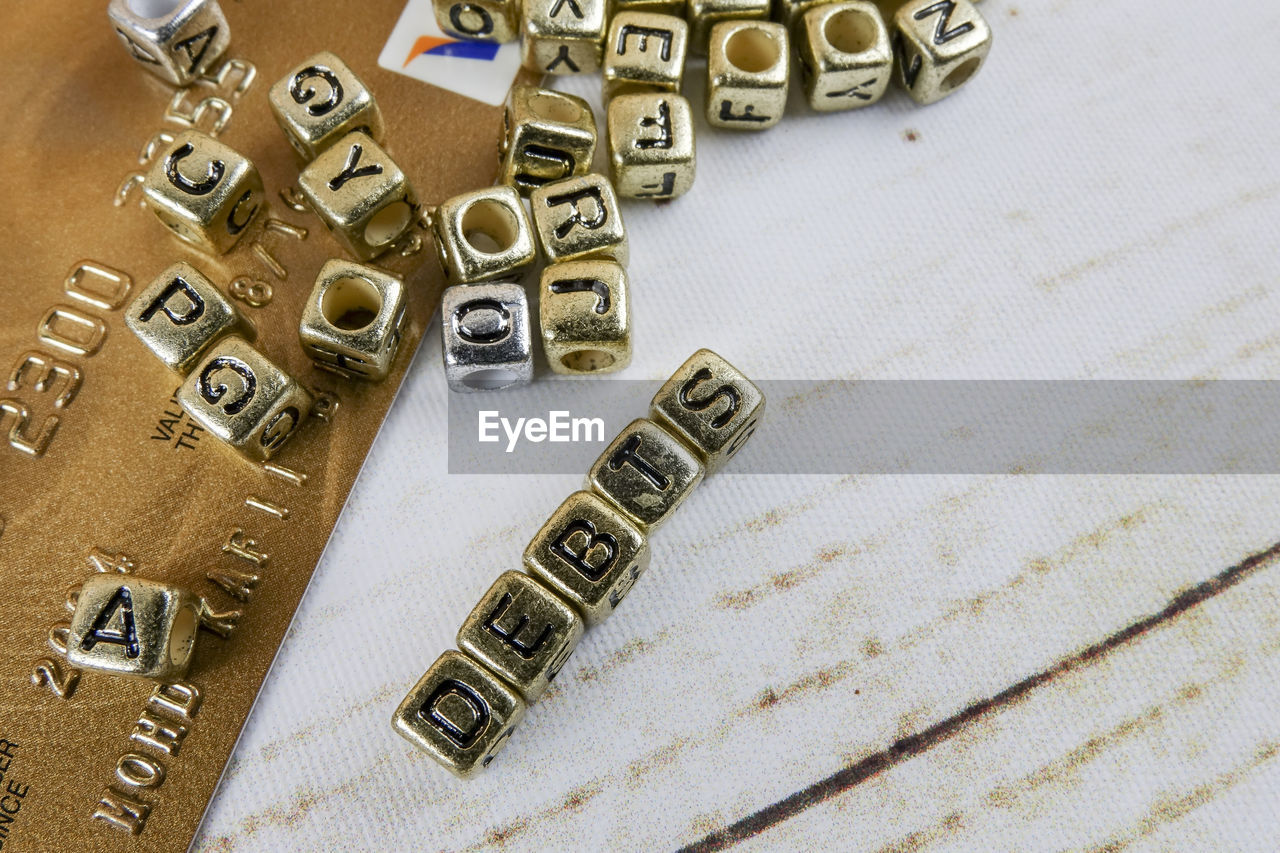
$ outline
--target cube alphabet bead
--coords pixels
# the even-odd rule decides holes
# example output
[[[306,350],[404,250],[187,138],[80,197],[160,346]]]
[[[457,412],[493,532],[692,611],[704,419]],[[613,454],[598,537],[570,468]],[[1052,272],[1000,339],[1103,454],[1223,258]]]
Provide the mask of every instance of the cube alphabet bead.
[[[628,260],[628,247],[625,227],[613,187],[605,177],[594,173],[580,177],[547,184],[535,190],[530,197],[535,232],[545,260],[549,263],[592,257],[612,259],[624,265]]]
[[[607,110],[607,130],[612,181],[619,195],[635,198],[668,199],[680,196],[691,188],[696,174],[694,123],[690,103],[679,94],[665,93],[619,95],[610,101]]]
[[[774,126],[782,117],[786,103],[790,68],[787,30],[783,25],[770,22],[733,20],[717,24],[712,28],[708,50],[707,121],[714,126],[739,130],[761,130]]]
[[[657,529],[691,493],[704,477],[704,465],[691,449],[654,422],[640,417],[628,425],[593,464],[587,476],[587,486],[620,509],[644,531],[651,532]]]
[[[797,51],[802,73],[803,88],[810,107],[818,111],[833,111],[855,109],[877,103],[887,89],[893,70],[893,52],[888,30],[877,6],[867,0],[854,0],[814,8],[805,13],[799,26]]]
[[[383,252],[410,227],[418,206],[415,194],[404,173],[381,147],[367,134],[357,131],[348,134],[323,152],[300,173],[298,181],[300,189],[314,211],[344,247],[359,260],[370,260]]]
[[[448,282],[452,284],[470,284],[488,281],[516,279],[532,266],[537,256],[531,225],[522,200],[513,187],[494,186],[461,194],[439,205],[431,217],[435,245]]]
[[[530,541],[523,554],[524,566],[551,589],[569,601],[583,616],[588,626],[599,624],[610,616],[648,567],[651,554],[646,536],[626,515],[604,499],[589,491],[578,491],[568,497]]]
[[[203,603],[199,597],[180,588],[132,576],[113,573],[91,577],[80,589],[67,640],[67,660],[73,666],[129,676],[167,681],[180,678],[187,672],[193,656]]]
[[[437,24],[444,33],[459,39],[503,43],[518,40],[520,32],[521,0],[433,0],[433,10]]]
[[[524,287],[514,283],[488,283],[471,285],[455,285],[444,289],[441,306],[442,350],[446,380],[451,390],[461,392],[493,390],[528,383],[533,374],[530,309]]]
[[[555,75],[572,75],[593,73],[601,69],[603,45],[607,28],[606,9],[607,0],[523,0],[522,31],[522,65],[531,71]]]
[[[992,30],[971,0],[910,0],[895,13],[893,37],[899,80],[916,102],[923,105],[931,104],[951,94],[975,76],[985,61],[991,47]]]
[[[233,305],[206,276],[187,262],[178,262],[163,271],[137,296],[125,311],[125,323],[151,352],[171,370],[185,375],[201,356],[218,338],[231,333],[252,337],[254,331]]]
[[[673,16],[683,18],[685,14],[685,0],[609,0],[610,19],[625,12],[640,12]]]
[[[386,377],[389,373],[401,340],[405,316],[406,300],[404,283],[400,278],[385,271],[342,259],[328,260],[321,269],[300,320],[299,336],[302,347],[318,366],[347,378],[378,381]]]
[[[585,374],[615,372],[627,366],[631,359],[631,321],[629,301],[629,286],[625,269],[615,262],[607,260],[583,260],[548,265],[542,271],[540,283],[540,325],[544,352],[553,371],[564,374]]]
[[[221,254],[229,250],[242,236],[261,206],[264,198],[262,178],[253,163],[230,147],[198,131],[185,131],[178,134],[144,177],[143,188],[147,203],[160,221],[181,239],[207,252]]]
[[[673,16],[629,11],[618,13],[610,23],[603,64],[605,98],[631,92],[662,91],[679,93],[688,47],[688,26],[684,20]]]
[[[500,182],[512,186],[524,197],[543,184],[585,174],[590,169],[597,141],[595,119],[589,104],[579,97],[532,86],[516,85],[512,90],[504,111],[504,132],[500,148]]]
[[[159,2],[143,0],[110,0],[108,14],[117,35],[134,60],[148,70],[171,84],[183,87],[212,67],[225,51],[230,41],[230,28],[216,0],[180,0],[176,2]]]
[[[708,475],[718,471],[752,436],[764,412],[765,398],[760,389],[732,365],[711,350],[701,349],[688,359],[657,392],[650,405],[650,417],[694,449],[705,463]]]
[[[520,572],[509,571],[503,573],[484,595],[463,624],[457,636],[458,647],[518,690],[525,701],[531,703],[542,695],[567,662],[583,633],[583,620],[571,606],[536,580]]]
[[[696,54],[708,54],[711,30],[717,24],[724,21],[763,21],[769,18],[770,0],[688,0],[685,13],[689,29],[690,52]]]
[[[527,706],[519,694],[483,666],[465,654],[450,650],[440,656],[413,687],[392,716],[392,728],[459,778],[471,778],[486,768],[505,745],[524,715]]]
[[[231,335],[216,344],[185,380],[178,392],[178,402],[187,413],[206,430],[245,456],[257,460],[270,459],[294,432],[310,410],[312,398],[296,381],[273,364],[241,338]]]
[[[269,92],[269,102],[276,120],[289,142],[303,159],[310,161],[326,148],[350,132],[359,130],[381,144],[384,136],[384,124],[379,108],[370,91],[348,66],[335,54],[325,51],[310,57],[275,83]]]

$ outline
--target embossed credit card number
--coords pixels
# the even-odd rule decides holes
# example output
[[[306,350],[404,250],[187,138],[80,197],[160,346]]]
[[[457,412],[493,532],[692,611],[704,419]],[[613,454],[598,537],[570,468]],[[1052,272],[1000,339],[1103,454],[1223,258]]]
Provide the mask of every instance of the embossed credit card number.
[[[0,684],[0,850],[179,850],[189,844],[352,484],[438,301],[441,284],[427,234],[418,224],[376,263],[405,277],[409,293],[403,348],[386,382],[359,384],[316,370],[298,345],[297,318],[321,264],[343,251],[292,190],[300,165],[268,111],[266,89],[298,61],[324,48],[340,54],[372,88],[385,115],[387,145],[427,204],[492,181],[501,109],[378,67],[378,56],[403,11],[403,0],[321,1],[304,4],[222,3],[233,35],[225,60],[187,89],[174,89],[136,67],[114,38],[103,3],[69,4],[52,17],[40,3],[7,9],[0,37],[5,79],[0,98],[5,125],[0,135],[0,300]],[[271,463],[252,464],[220,447],[175,402],[177,379],[143,348],[122,323],[122,310],[150,279],[179,259],[197,264],[232,298],[257,328],[260,349],[318,396],[316,414]],[[69,619],[79,584],[98,573],[126,573],[183,586],[207,600],[193,669],[182,682],[160,684],[74,669],[65,658]],[[141,203],[140,176],[171,135],[192,127],[217,137],[252,159],[263,176],[269,204],[229,254],[207,257],[172,238]]]

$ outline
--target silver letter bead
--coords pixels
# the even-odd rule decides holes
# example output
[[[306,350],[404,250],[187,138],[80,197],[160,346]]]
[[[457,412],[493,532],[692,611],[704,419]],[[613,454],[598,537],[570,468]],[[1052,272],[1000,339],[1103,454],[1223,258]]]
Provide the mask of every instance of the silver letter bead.
[[[216,0],[110,0],[108,14],[117,35],[134,60],[151,72],[176,86],[185,86],[214,65],[224,52],[230,41],[230,28]]]
[[[446,380],[451,390],[462,392],[492,390],[527,383],[533,376],[532,345],[530,309],[524,287],[514,283],[488,283],[471,285],[454,285],[444,289],[441,309],[442,351]]]

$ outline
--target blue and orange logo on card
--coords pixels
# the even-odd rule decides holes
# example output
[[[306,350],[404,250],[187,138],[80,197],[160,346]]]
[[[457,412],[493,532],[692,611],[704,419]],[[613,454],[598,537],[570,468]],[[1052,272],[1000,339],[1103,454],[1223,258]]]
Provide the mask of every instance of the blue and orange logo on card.
[[[495,43],[475,41],[467,41],[424,35],[416,39],[410,52],[404,63],[405,68],[415,59],[424,55],[448,56],[488,61],[492,61],[498,53],[499,45]]]

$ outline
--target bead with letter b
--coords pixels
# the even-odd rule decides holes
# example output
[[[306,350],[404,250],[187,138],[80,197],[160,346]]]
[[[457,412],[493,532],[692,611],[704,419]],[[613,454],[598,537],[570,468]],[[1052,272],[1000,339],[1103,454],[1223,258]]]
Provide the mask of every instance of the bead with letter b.
[[[454,285],[444,289],[441,306],[442,352],[447,383],[452,390],[464,392],[491,390],[527,383],[533,376],[531,322],[529,305],[524,287],[514,283],[487,283],[470,285]]]
[[[456,285],[517,278],[535,262],[537,252],[528,215],[519,194],[509,186],[495,186],[465,193],[440,204],[431,215],[432,228],[437,251],[448,282]]]
[[[178,86],[185,86],[212,67],[225,51],[230,41],[230,29],[217,0],[179,0],[175,2],[145,3],[134,0],[110,0],[108,14],[117,35],[134,60],[164,80]]]
[[[73,666],[130,676],[168,681],[180,678],[187,672],[193,655],[203,604],[200,598],[180,588],[128,575],[111,573],[92,577],[80,588],[67,640],[67,660]]]
[[[544,352],[553,371],[566,374],[583,374],[613,372],[625,368],[631,359],[631,326],[629,286],[625,269],[614,261],[593,259],[546,265],[541,274],[539,300],[540,324]]]
[[[458,777],[471,778],[488,766],[503,747],[524,715],[527,705],[519,694],[486,668],[465,654],[450,650],[440,656],[414,686],[395,711],[391,727]]]
[[[587,476],[587,485],[620,509],[643,530],[651,532],[659,527],[700,483],[704,475],[704,465],[692,450],[653,421],[641,417],[628,425],[593,464]]]
[[[354,130],[321,153],[299,175],[299,187],[312,208],[341,244],[359,260],[369,260],[387,250],[410,226],[417,207],[415,194],[404,173],[381,147],[367,134]]]
[[[380,381],[389,373],[401,340],[406,308],[405,287],[400,278],[382,270],[341,259],[329,260],[322,268],[301,316],[298,335],[303,348],[318,366],[348,378]]]
[[[513,186],[520,194],[525,196],[538,187],[551,182],[585,174],[590,169],[597,141],[595,119],[590,107],[582,98],[533,86],[515,85],[512,90],[504,111],[504,132],[500,147],[500,182]]]
[[[197,131],[185,131],[178,134],[144,177],[143,188],[147,203],[159,220],[178,237],[207,252],[218,254],[225,253],[240,239],[263,203],[263,183],[258,171],[252,162],[225,144]]]
[[[433,9],[437,25],[446,34],[460,39],[491,42],[511,42],[519,39],[520,11],[520,0],[433,0]]]
[[[594,173],[538,187],[530,197],[535,233],[547,263],[591,257],[610,258],[622,264],[627,263],[628,251],[626,232],[615,192],[610,182],[602,176]]]
[[[911,0],[900,7],[894,17],[894,47],[897,55],[899,80],[918,104],[931,104],[951,94],[979,72],[989,52],[992,40],[992,30],[971,0]]]
[[[516,688],[526,702],[533,702],[541,695],[564,666],[583,633],[583,620],[571,606],[536,580],[520,572],[508,571],[503,573],[484,595],[463,624],[457,636],[458,647]]]
[[[592,74],[601,68],[607,24],[606,0],[523,0],[522,29],[522,61],[525,68],[535,72],[556,75]]]
[[[651,417],[696,450],[706,464],[708,474],[716,472],[751,438],[764,411],[765,399],[759,388],[731,364],[711,350],[702,349],[689,358],[659,390],[651,402]]]
[[[273,364],[240,337],[230,336],[215,345],[185,380],[178,393],[178,402],[193,419],[212,434],[251,459],[264,460],[271,458],[292,434],[308,413],[312,402],[310,394],[296,381]]]
[[[711,31],[708,53],[707,121],[714,126],[739,130],[762,130],[773,126],[781,119],[786,105],[790,65],[788,32],[782,24],[768,22],[734,20],[716,24]]]
[[[561,504],[528,544],[523,554],[524,566],[533,574],[576,607],[589,626],[601,623],[611,615],[650,564],[650,550],[646,536],[624,513],[591,491],[577,491]]]
[[[125,323],[151,352],[171,370],[185,374],[214,341],[232,332],[251,337],[253,330],[232,304],[205,275],[187,262],[178,262],[157,276],[133,301],[125,311]]]
[[[359,130],[378,142],[382,142],[384,131],[383,120],[378,106],[368,88],[340,58],[331,52],[324,51],[309,58],[274,84],[269,93],[269,101],[273,114],[289,142],[305,160],[310,160],[351,131]]]
[[[607,111],[607,127],[612,181],[619,195],[634,198],[669,199],[682,195],[692,187],[696,172],[694,123],[690,103],[680,95],[671,93],[621,94],[610,101]]]

